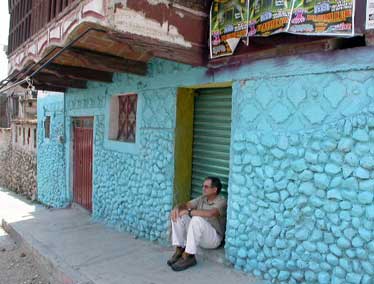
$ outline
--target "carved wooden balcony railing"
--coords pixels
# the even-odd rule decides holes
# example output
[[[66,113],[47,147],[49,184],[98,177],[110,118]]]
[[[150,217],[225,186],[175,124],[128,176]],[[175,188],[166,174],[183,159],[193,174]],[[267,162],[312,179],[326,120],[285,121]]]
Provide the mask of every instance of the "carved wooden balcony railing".
[[[9,0],[10,26],[8,44],[8,54],[10,54],[26,41],[59,15],[70,5],[75,2],[80,2],[76,0]]]

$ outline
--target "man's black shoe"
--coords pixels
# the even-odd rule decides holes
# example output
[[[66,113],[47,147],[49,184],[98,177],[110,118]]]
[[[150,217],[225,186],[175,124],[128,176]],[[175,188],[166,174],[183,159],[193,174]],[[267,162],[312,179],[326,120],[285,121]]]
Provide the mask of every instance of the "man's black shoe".
[[[197,262],[195,256],[196,255],[192,255],[185,253],[183,253],[182,257],[179,258],[177,262],[170,266],[175,271],[182,271],[188,268],[197,264]]]
[[[182,256],[183,252],[184,252],[184,248],[180,247],[177,247],[175,252],[172,256],[167,262],[168,265],[170,266],[177,262]]]

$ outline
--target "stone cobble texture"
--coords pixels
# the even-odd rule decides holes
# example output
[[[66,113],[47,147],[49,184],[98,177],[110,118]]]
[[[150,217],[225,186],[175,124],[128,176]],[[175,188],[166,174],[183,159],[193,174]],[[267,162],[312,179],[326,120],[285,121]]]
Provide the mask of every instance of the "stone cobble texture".
[[[68,206],[70,203],[69,196],[66,190],[66,178],[65,173],[66,169],[65,164],[65,144],[61,143],[60,137],[64,137],[64,111],[63,95],[59,94],[50,94],[52,95],[39,98],[38,103],[38,150],[37,157],[38,161],[37,165],[38,195],[38,200],[47,205],[50,206],[59,208]],[[47,115],[51,117],[51,127],[50,138],[45,138],[44,125],[44,120]]]
[[[372,106],[374,95],[374,78],[364,59],[371,55],[363,50],[356,53],[344,50],[339,56],[326,58],[322,61],[312,57],[262,61],[227,72],[219,71],[210,79],[204,70],[161,60],[152,60],[147,77],[115,74],[113,84],[89,83],[87,90],[69,90],[66,95],[67,115],[65,123],[67,135],[70,131],[71,117],[92,115],[95,119],[94,142],[93,218],[151,240],[167,240],[168,217],[173,201],[174,151],[176,92],[178,86],[194,85],[205,80],[233,81],[233,104],[228,218],[225,249],[227,257],[237,268],[264,278],[271,283],[373,283],[374,275],[374,225],[374,206],[373,160],[374,148],[374,110]],[[142,106],[139,116],[141,144],[136,154],[108,147],[106,122],[109,114],[108,99],[112,95],[137,92]],[[68,167],[58,155],[64,151],[55,144],[44,155],[56,155],[53,164],[45,160],[45,173],[39,181],[47,184],[48,178],[56,171],[52,185],[56,185],[56,191],[45,191],[44,199],[55,206],[63,206],[69,199],[61,169]],[[65,151],[69,151],[71,137],[67,136]],[[349,60],[357,70],[348,64],[341,64],[342,60]]]
[[[174,152],[174,133],[173,128],[175,116],[173,112],[175,101],[175,89],[163,89],[158,91],[138,93],[139,99],[143,101],[142,112],[139,116],[140,130],[137,136],[141,143],[137,153],[128,153],[116,152],[104,147],[104,140],[105,118],[100,115],[95,117],[94,178],[93,218],[102,221],[119,229],[131,232],[137,236],[153,240],[165,241],[168,237],[169,213],[171,209],[173,196]]]
[[[349,72],[340,74],[313,75],[306,78],[276,78],[268,82],[261,79],[234,85],[234,114],[228,214],[226,237],[226,256],[237,268],[263,277],[272,283],[374,283],[374,259],[372,255],[374,227],[373,223],[374,161],[374,108],[372,104],[372,79],[367,72],[362,72],[361,76]]]
[[[23,195],[32,200],[36,199],[36,172],[37,168],[36,163],[36,153],[25,149],[21,146],[15,143],[12,143],[11,129],[0,129],[0,185],[10,189],[15,192]]]
[[[9,162],[10,158],[11,140],[11,133],[10,129],[8,129],[0,128],[0,185],[5,187],[8,186],[9,182],[10,173]]]
[[[27,197],[28,198],[34,200],[36,199],[37,190],[36,177],[37,173],[36,172],[37,168],[36,153],[23,150],[24,149],[18,149],[17,145],[14,145],[11,149],[9,164],[10,170],[10,175],[8,179],[7,187],[12,190]]]

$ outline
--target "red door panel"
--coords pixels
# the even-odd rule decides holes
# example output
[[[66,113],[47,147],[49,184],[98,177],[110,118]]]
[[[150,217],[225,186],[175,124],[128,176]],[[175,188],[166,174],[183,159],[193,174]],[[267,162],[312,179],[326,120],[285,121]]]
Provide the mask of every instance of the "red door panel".
[[[74,201],[90,211],[92,211],[92,166],[93,156],[92,158],[93,150],[93,118],[89,117],[77,118],[73,120],[74,149],[73,152],[73,197]]]

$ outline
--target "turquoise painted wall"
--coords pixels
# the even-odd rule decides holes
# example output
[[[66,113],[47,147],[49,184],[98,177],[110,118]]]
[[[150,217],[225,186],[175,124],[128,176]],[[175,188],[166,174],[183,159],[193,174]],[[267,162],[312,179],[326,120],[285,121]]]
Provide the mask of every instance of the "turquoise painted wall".
[[[145,238],[163,240],[167,239],[168,216],[172,203],[174,160],[175,97],[177,88],[206,83],[233,81],[233,111],[228,219],[226,249],[227,258],[239,269],[263,277],[273,283],[370,283],[374,282],[373,203],[374,182],[373,139],[374,53],[372,48],[356,48],[334,52],[266,60],[210,72],[202,68],[196,68],[160,60],[153,60],[149,67],[149,74],[146,78],[130,75],[116,75],[112,84],[90,83],[87,91],[70,90],[66,96],[68,116],[66,122],[67,142],[66,165],[66,193],[69,187],[70,127],[72,116],[91,115],[95,117],[94,181],[94,218]],[[141,106],[139,114],[141,146],[133,151],[107,140],[108,104],[110,96],[127,92],[138,93]]]
[[[54,207],[65,207],[69,205],[70,201],[66,193],[65,164],[65,146],[60,139],[60,137],[64,137],[64,101],[63,94],[59,93],[51,93],[48,95],[43,95],[38,97],[37,115],[38,119],[38,130],[37,128],[38,138],[37,165],[37,192],[38,200],[47,205]],[[46,116],[51,116],[51,130],[49,139],[45,138],[44,123]]]
[[[226,253],[230,261],[238,268],[277,283],[373,283],[374,269],[373,247],[374,215],[373,197],[374,187],[374,128],[373,71],[356,71],[273,78],[258,78],[234,84],[233,109],[234,108],[231,172],[230,179]]]
[[[174,140],[176,97],[177,88],[158,85],[159,80],[155,79],[160,74],[155,71],[162,65],[166,66],[162,70],[172,66],[160,61],[156,61],[150,65],[150,77],[155,77],[147,80],[139,76],[116,75],[113,84],[90,84],[88,89],[83,91],[71,90],[66,94],[66,104],[68,116],[66,126],[68,152],[66,156],[66,162],[69,166],[65,173],[71,185],[70,164],[69,159],[72,139],[71,134],[71,121],[74,116],[94,116],[94,167],[93,190],[93,218],[122,230],[126,230],[138,236],[154,240],[166,240],[168,236],[168,217],[171,209],[173,196],[174,162]],[[108,140],[110,105],[111,96],[125,93],[138,93],[138,113],[137,117],[138,131],[135,145]]]

